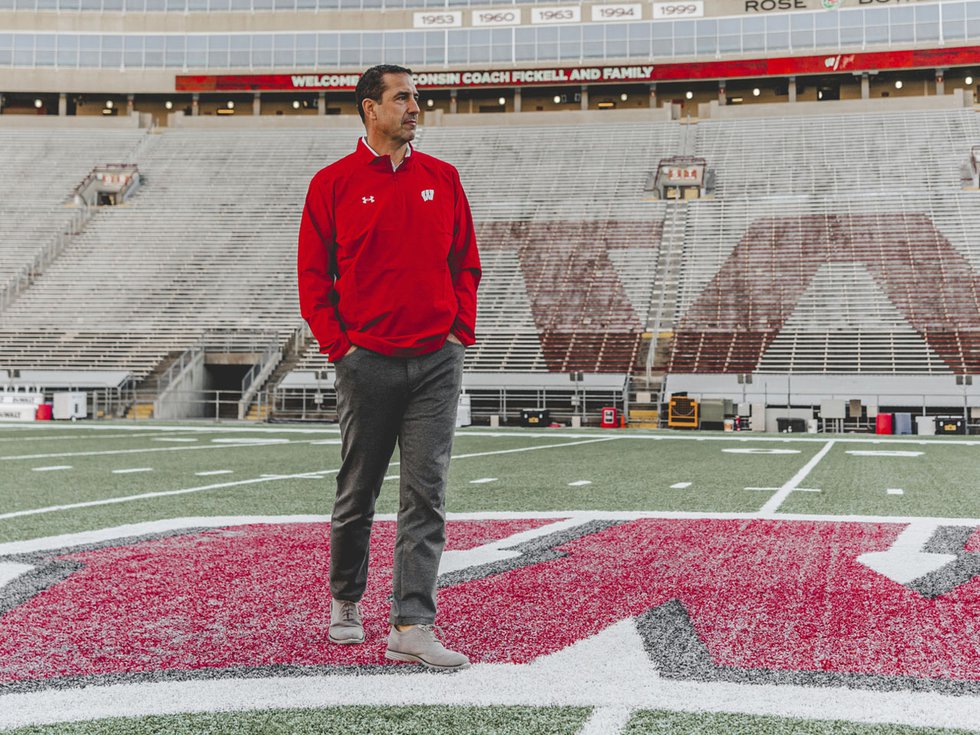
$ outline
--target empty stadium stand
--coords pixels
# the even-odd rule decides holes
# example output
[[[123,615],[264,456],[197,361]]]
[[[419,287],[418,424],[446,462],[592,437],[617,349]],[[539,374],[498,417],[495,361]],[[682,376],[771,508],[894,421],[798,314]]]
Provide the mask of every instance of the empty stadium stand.
[[[356,137],[350,130],[224,131],[182,129],[146,135],[136,160],[145,183],[125,206],[93,209],[88,222],[33,284],[0,313],[0,352],[4,365],[14,368],[121,369],[139,381],[158,376],[180,353],[201,344],[206,333],[224,329],[277,334],[282,346],[302,331],[295,294],[294,258],[297,222],[308,181],[317,169],[351,151]],[[480,348],[472,354],[467,369],[502,371],[590,371],[628,373],[634,366],[651,299],[652,278],[663,204],[645,201],[641,185],[653,161],[671,148],[675,126],[660,124],[651,126],[588,125],[576,129],[548,128],[425,131],[419,147],[458,163],[481,231],[486,271],[480,317]],[[62,203],[91,166],[88,159],[62,180],[46,182]],[[323,360],[310,346],[300,367],[322,367]],[[571,312],[561,306],[574,300],[578,306]],[[65,133],[44,133],[58,142]]]
[[[0,305],[12,298],[17,288],[23,287],[57,252],[64,243],[66,235],[77,231],[81,225],[80,213],[68,206],[73,188],[87,175],[93,166],[108,161],[122,160],[129,156],[145,135],[145,131],[90,130],[62,131],[18,129],[0,131],[0,170],[4,174],[0,184],[0,295]]]
[[[478,314],[478,343],[467,355],[466,372],[486,376],[542,373],[699,374],[768,372],[936,375],[980,372],[980,201],[961,186],[962,161],[980,141],[980,117],[971,109],[740,120],[429,128],[420,132],[418,148],[456,164],[471,200],[485,272]],[[295,281],[295,237],[306,186],[315,171],[352,150],[357,132],[339,127],[198,129],[191,126],[164,131],[0,131],[0,160],[28,184],[0,182],[0,279],[10,284],[30,269],[29,285],[0,304],[0,369],[117,370],[154,385],[193,349],[206,350],[217,334],[262,335],[263,345],[242,346],[240,354],[287,356],[283,365],[252,365],[251,376],[274,386],[290,372],[312,376],[328,367],[298,315]],[[145,182],[123,206],[92,209],[84,218],[68,204],[71,192],[96,163],[136,163]],[[716,174],[714,197],[680,203],[657,200],[645,187],[659,160],[675,155],[700,156]],[[35,265],[58,237],[57,256]]]

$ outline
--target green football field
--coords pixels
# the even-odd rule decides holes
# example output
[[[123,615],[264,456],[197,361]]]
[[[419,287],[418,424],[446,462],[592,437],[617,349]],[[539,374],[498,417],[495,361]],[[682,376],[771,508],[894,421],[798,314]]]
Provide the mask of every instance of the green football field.
[[[456,688],[464,675],[377,676],[368,701],[341,696],[348,683],[376,673],[320,668],[324,689],[318,692],[306,674],[261,671],[269,696],[221,691],[236,675],[257,683],[259,673],[221,671],[206,683],[219,687],[211,697],[183,700],[173,688],[187,681],[103,674],[75,661],[74,680],[42,674],[40,663],[0,669],[0,728],[26,733],[416,733],[880,733],[980,731],[980,671],[953,652],[935,650],[928,661],[905,660],[891,638],[878,667],[874,650],[860,663],[840,655],[841,678],[816,683],[783,674],[800,664],[775,657],[762,678],[735,673],[739,650],[712,646],[710,628],[729,625],[702,621],[718,591],[685,605],[715,667],[704,676],[680,669],[631,696],[595,693],[535,674],[602,639],[599,625],[565,649],[503,670],[490,653],[471,673],[488,679]],[[861,527],[854,557],[895,552],[874,588],[906,594],[905,585],[937,604],[955,604],[966,620],[980,608],[980,594],[970,566],[980,556],[976,533],[980,517],[979,442],[969,437],[879,437],[871,435],[770,435],[574,429],[532,430],[473,428],[457,432],[447,500],[450,523],[603,524],[652,523],[659,533],[677,523],[679,543],[726,545],[702,540],[700,523],[731,529],[733,539],[754,523],[770,523],[793,538],[818,527],[813,538],[823,539]],[[74,549],[177,530],[324,521],[329,513],[341,454],[336,425],[105,423],[0,425],[0,657],[3,653],[3,616],[43,602],[52,591],[14,594],[4,607],[4,584],[15,590],[38,549]],[[379,521],[391,521],[398,508],[397,451],[378,502]],[[825,594],[836,596],[856,568],[852,565],[826,576]],[[718,564],[719,573],[743,563],[746,551],[731,541],[731,561]],[[918,577],[903,573],[901,552],[927,565]],[[502,539],[537,533],[530,525],[495,531]],[[940,546],[941,536],[964,528],[959,548]],[[933,614],[906,601],[891,601],[914,618]],[[827,614],[822,617],[828,636],[849,636]],[[799,567],[837,562],[833,548]],[[650,562],[651,584],[670,575],[657,562]],[[496,554],[508,547],[488,536],[479,541]],[[567,614],[558,607],[531,615],[550,620]],[[664,668],[655,652],[635,665]],[[980,640],[980,625],[964,633],[967,640]],[[923,579],[942,593],[922,592]],[[690,591],[693,583],[676,581],[677,590]],[[852,636],[843,647],[863,644]],[[190,668],[208,670],[206,660]]]

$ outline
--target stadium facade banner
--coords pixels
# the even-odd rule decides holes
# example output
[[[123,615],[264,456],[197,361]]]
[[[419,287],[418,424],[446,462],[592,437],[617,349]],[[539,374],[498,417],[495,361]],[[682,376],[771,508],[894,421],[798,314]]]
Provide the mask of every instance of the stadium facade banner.
[[[969,46],[960,48],[897,50],[779,58],[641,65],[419,72],[415,74],[416,86],[421,89],[518,87],[625,83],[775,77],[962,66],[980,63],[980,46]],[[210,75],[176,75],[175,89],[179,92],[288,91],[353,91],[360,76],[356,73],[299,73],[293,74]]]

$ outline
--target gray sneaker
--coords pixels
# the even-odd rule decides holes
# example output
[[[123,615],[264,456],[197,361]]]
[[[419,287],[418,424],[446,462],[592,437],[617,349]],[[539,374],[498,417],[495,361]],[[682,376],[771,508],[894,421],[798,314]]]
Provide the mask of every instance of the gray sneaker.
[[[431,668],[443,670],[460,670],[470,667],[470,661],[465,655],[445,648],[436,637],[434,625],[416,625],[403,631],[392,625],[390,631],[385,655],[388,659],[412,663],[420,663]]]
[[[332,599],[331,606],[331,617],[328,635],[330,641],[339,644],[358,644],[364,642],[365,636],[360,613],[360,605],[354,602]]]

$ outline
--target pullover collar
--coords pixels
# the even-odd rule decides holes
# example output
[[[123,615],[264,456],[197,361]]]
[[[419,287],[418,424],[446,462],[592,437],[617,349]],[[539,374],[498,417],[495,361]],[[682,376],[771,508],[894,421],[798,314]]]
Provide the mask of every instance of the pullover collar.
[[[365,135],[358,140],[357,151],[363,160],[368,163],[373,164],[379,161],[384,161],[393,171],[406,166],[414,150],[410,142],[407,146],[405,156],[401,164],[397,168],[392,164],[390,155],[380,155],[369,146]]]

